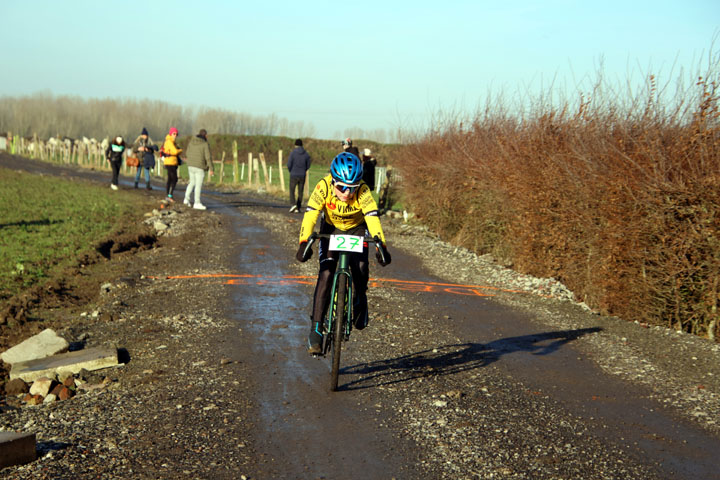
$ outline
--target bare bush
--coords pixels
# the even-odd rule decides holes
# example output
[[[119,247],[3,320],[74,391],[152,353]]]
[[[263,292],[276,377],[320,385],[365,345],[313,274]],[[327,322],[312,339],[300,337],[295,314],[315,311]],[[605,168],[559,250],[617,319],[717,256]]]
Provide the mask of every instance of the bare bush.
[[[713,337],[717,335],[718,279],[720,275],[720,128],[718,108],[717,69],[665,102],[653,76],[649,77],[646,90],[625,102],[599,84],[590,96],[581,96],[578,102],[555,108],[545,101],[538,102],[532,115],[513,118],[501,104],[491,105],[468,124],[460,119],[445,122],[418,143],[404,147],[398,163],[406,178],[406,199],[416,213],[442,236],[482,254],[489,252],[523,272],[557,278],[569,286],[583,302],[602,312]]]

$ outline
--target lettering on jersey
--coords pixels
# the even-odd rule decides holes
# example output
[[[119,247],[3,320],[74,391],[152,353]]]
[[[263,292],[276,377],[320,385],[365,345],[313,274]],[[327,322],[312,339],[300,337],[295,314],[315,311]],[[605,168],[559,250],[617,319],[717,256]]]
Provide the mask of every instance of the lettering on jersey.
[[[338,213],[343,214],[352,214],[359,211],[360,210],[356,205],[352,204],[348,205],[349,204],[338,204],[337,207]]]
[[[367,212],[368,211],[377,210],[377,205],[374,200],[369,189],[366,185],[362,185],[366,188],[360,190],[358,196],[358,201],[363,211]]]

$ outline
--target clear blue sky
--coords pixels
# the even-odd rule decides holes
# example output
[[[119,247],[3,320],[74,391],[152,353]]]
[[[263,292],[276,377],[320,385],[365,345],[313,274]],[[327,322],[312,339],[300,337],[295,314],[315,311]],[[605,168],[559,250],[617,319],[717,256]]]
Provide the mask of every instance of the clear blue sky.
[[[606,77],[617,80],[648,73],[677,77],[681,69],[691,74],[707,63],[708,52],[720,50],[713,42],[720,29],[720,0],[636,1],[458,1],[283,1],[233,2],[212,1],[27,1],[0,3],[0,45],[4,48],[0,78],[0,95],[18,96],[48,90],[57,95],[148,98],[183,105],[218,107],[258,115],[277,114],[292,121],[312,122],[320,138],[332,138],[344,129],[356,126],[367,130],[423,127],[437,110],[474,111],[491,91],[509,96],[546,87],[551,83],[571,88],[595,75],[601,62]]]

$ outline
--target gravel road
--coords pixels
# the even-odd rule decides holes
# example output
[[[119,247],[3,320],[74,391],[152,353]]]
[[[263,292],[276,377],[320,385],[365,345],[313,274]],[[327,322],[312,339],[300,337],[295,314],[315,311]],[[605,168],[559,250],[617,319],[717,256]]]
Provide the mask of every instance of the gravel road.
[[[671,479],[720,478],[714,459],[720,445],[720,345],[681,333],[594,314],[571,299],[573,294],[554,280],[529,278],[493,264],[491,260],[448,245],[420,226],[382,217],[394,263],[386,268],[371,265],[370,327],[353,335],[344,350],[339,393],[327,393],[328,361],[309,358],[303,352],[316,260],[301,265],[293,261],[300,216],[288,213],[283,203],[258,194],[218,192],[208,196],[206,213],[175,206],[155,211],[134,233],[154,235],[155,241],[88,264],[67,280],[67,295],[36,307],[24,329],[28,335],[50,325],[71,342],[86,347],[115,345],[121,350],[122,366],[97,373],[103,386],[66,400],[35,406],[23,405],[18,397],[7,396],[0,403],[0,430],[37,433],[39,458],[33,463],[0,470],[1,478],[334,478]],[[0,167],[38,168],[45,173],[72,175],[72,171],[1,156]],[[160,207],[157,193],[139,192]],[[160,233],[153,228],[159,220],[169,227]],[[6,342],[12,332],[1,330]]]

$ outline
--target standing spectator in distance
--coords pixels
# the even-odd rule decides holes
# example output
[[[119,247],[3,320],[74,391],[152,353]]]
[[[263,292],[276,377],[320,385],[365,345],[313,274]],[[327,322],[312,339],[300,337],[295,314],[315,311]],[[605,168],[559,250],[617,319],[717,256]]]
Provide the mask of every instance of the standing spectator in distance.
[[[123,159],[123,154],[126,148],[126,144],[121,136],[117,136],[108,146],[105,152],[105,156],[110,163],[112,170],[112,174],[111,189],[118,190],[118,178]]]
[[[295,141],[295,147],[289,156],[287,167],[290,173],[289,188],[289,194],[291,206],[289,211],[294,212],[301,213],[301,210],[304,188],[306,174],[310,167],[312,161],[310,156],[303,147],[303,143],[300,138]],[[297,186],[298,194],[297,201],[295,198],[295,192]]]
[[[185,192],[184,204],[188,206],[192,205],[194,209],[202,210],[206,210],[206,206],[201,203],[201,190],[206,170],[209,172],[209,176],[213,176],[212,161],[209,146],[207,140],[207,130],[201,129],[198,135],[192,138],[187,146],[186,157],[188,168],[189,178],[189,182]],[[190,199],[194,190],[194,203]]]
[[[134,184],[134,188],[138,188],[141,171],[144,170],[144,174],[146,182],[146,189],[151,191],[150,178],[150,172],[155,166],[155,157],[154,152],[158,150],[158,148],[150,138],[147,129],[143,128],[141,133],[135,141],[132,148],[134,152],[136,152],[140,159],[140,164],[138,165]]]
[[[379,209],[379,213],[382,214],[386,213],[392,207],[391,190],[391,186],[392,166],[388,165],[386,168],[386,175],[380,190],[378,207]]]
[[[363,152],[362,163],[363,161],[363,181],[369,186],[371,191],[375,191],[375,169],[377,162],[375,158],[371,154],[371,149],[365,148]]]
[[[178,179],[178,170],[179,162],[178,157],[183,151],[177,147],[175,142],[179,132],[177,128],[171,127],[168,134],[165,139],[161,152],[163,160],[163,163],[167,171],[168,175],[166,186],[166,190],[167,198],[170,202],[174,202],[173,195]]]
[[[358,159],[360,158],[360,154],[358,148],[353,146],[353,142],[350,138],[346,138],[342,143],[343,150],[346,152],[354,154]]]

